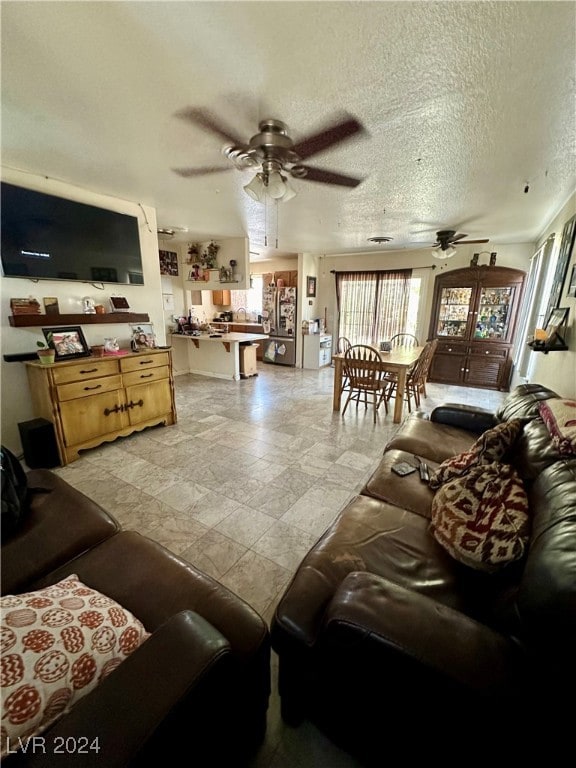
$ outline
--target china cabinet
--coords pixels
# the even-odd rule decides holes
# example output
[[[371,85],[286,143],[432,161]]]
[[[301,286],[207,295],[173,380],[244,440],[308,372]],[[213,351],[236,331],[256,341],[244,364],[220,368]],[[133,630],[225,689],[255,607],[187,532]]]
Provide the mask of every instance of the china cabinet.
[[[504,390],[509,390],[512,364],[511,356],[517,319],[525,278],[525,272],[509,268],[484,265],[454,270],[441,275],[436,278],[429,338],[438,338],[438,346],[428,375],[429,381]]]

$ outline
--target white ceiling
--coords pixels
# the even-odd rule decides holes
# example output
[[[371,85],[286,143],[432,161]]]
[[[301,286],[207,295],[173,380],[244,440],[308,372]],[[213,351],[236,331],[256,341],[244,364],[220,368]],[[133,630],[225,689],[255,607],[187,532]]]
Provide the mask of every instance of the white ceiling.
[[[206,107],[248,141],[264,116],[287,122],[294,141],[316,130],[344,109],[362,122],[368,132],[308,159],[308,165],[366,178],[355,190],[295,179],[297,198],[279,206],[279,250],[323,253],[371,250],[366,238],[383,234],[394,238],[389,250],[434,242],[437,229],[454,229],[498,243],[533,241],[575,188],[575,125],[576,3],[568,2],[83,2],[2,2],[2,164],[66,181],[91,190],[155,206],[160,227],[187,227],[183,240],[249,236],[251,251],[263,252],[264,210],[241,190],[254,174],[234,170],[186,180],[171,172],[174,167],[226,164],[220,139],[176,118],[173,113],[187,106]]]

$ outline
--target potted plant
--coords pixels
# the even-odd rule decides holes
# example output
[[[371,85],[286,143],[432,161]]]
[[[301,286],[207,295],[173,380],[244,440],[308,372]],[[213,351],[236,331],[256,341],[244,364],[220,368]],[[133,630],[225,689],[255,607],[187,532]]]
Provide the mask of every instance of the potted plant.
[[[200,257],[201,247],[200,243],[189,243],[187,252],[189,257],[187,263],[191,264],[200,263]]]
[[[46,365],[55,363],[55,349],[49,345],[52,340],[52,333],[48,333],[46,339],[46,343],[42,341],[37,341],[36,343],[38,348],[37,354],[41,363]]]

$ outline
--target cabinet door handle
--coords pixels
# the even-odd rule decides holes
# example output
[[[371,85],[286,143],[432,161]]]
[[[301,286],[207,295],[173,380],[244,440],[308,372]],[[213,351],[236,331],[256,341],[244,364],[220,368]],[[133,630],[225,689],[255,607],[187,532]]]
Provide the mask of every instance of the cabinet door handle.
[[[154,374],[150,373],[152,374],[141,375],[140,378],[143,379],[153,377]]]
[[[452,352],[452,348],[448,348],[447,352],[448,350],[448,352]]]
[[[114,408],[108,409],[110,408],[106,408],[104,411],[104,415],[107,416],[111,414],[112,413],[116,413],[121,412],[124,410],[125,406],[116,404]]]
[[[102,385],[98,384],[98,385],[90,387],[88,386],[84,387],[84,390],[87,391],[96,390],[102,387]]]
[[[83,374],[88,374],[93,373],[98,371],[97,367],[93,369],[85,370],[81,370],[80,373]]]
[[[153,360],[144,360],[139,362],[140,365],[145,365],[152,364],[153,362]]]

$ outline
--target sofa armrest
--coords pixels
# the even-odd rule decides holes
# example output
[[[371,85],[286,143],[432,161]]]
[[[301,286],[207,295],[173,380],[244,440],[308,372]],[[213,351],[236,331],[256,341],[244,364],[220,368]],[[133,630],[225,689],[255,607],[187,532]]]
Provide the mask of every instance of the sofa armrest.
[[[219,720],[219,714],[213,710],[214,696],[209,696],[212,680],[224,678],[230,648],[225,638],[201,617],[191,611],[182,611],[172,617],[160,627],[92,692],[77,703],[72,710],[43,735],[45,748],[16,764],[35,768],[72,765],[76,768],[114,768],[136,765],[149,759],[148,745],[158,730],[162,730],[161,749],[166,750],[168,742],[174,757],[195,754],[204,735],[201,720],[203,709],[212,719]],[[185,718],[192,730],[189,734],[179,724],[177,732],[165,733],[165,725],[183,705],[191,704],[194,711]],[[67,754],[56,754],[54,747],[63,740],[66,745],[86,744],[86,751],[72,750]],[[222,698],[222,688],[217,683],[218,698]],[[192,705],[197,692],[197,709]]]
[[[496,695],[516,688],[518,681],[516,674],[524,657],[522,652],[515,642],[463,614],[428,597],[404,588],[376,575],[365,572],[353,572],[346,577],[335,594],[325,615],[323,635],[325,640],[347,643],[351,634],[366,647],[362,650],[357,646],[356,653],[367,658],[374,656],[385,668],[385,651],[391,656],[390,668],[398,668],[405,661],[402,684],[407,684],[411,677],[409,669],[416,669],[413,679],[418,680],[430,673],[436,687],[443,680],[450,686],[476,692],[481,695]]]
[[[479,434],[495,426],[498,422],[494,414],[486,409],[460,404],[446,403],[433,409],[430,415],[431,421],[461,428]]]

